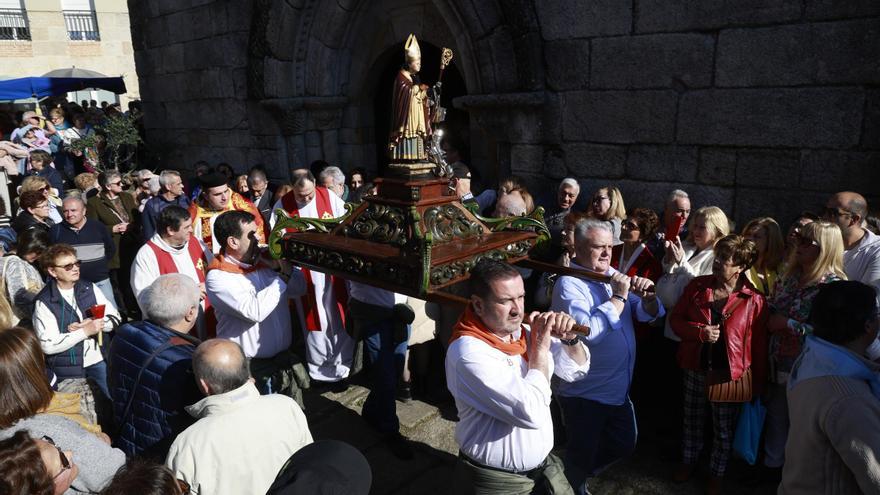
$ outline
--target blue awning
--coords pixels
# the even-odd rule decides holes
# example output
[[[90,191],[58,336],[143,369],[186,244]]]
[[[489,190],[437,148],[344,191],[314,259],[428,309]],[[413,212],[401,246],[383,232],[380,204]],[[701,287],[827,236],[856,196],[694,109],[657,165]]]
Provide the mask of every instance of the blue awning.
[[[126,88],[122,77],[59,78],[55,77],[27,77],[0,81],[0,101],[18,100],[35,97],[39,99],[48,96],[58,96],[69,92],[80,91],[91,88],[103,89],[118,94],[126,93]]]

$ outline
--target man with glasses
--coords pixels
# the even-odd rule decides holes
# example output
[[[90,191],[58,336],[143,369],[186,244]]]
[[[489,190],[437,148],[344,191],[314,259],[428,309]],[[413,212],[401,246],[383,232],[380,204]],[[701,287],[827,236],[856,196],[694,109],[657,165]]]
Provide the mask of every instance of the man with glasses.
[[[156,233],[156,225],[159,214],[166,207],[170,205],[176,205],[185,209],[189,209],[190,203],[189,199],[184,193],[183,182],[179,172],[171,170],[165,170],[160,173],[159,178],[160,188],[160,193],[147,201],[143,209],[142,216],[142,237],[144,242],[149,241]]]
[[[844,269],[848,279],[876,286],[880,285],[880,237],[863,227],[864,221],[868,213],[868,204],[863,196],[855,192],[846,191],[834,194],[826,203],[823,213],[823,219],[838,225],[842,232],[844,244]]]
[[[46,357],[46,367],[55,374],[59,382],[69,379],[92,379],[106,397],[110,397],[107,381],[107,370],[99,344],[102,340],[94,338],[101,332],[109,332],[113,328],[111,317],[120,318],[115,305],[94,283],[81,279],[81,263],[73,246],[65,244],[56,244],[48,249],[41,257],[41,265],[48,275],[46,286],[36,295],[33,319],[34,328]],[[104,315],[99,318],[98,314],[102,309]]]
[[[96,220],[89,220],[86,216],[87,209],[84,200],[79,196],[68,196],[62,203],[63,222],[52,227],[50,231],[50,239],[52,243],[63,243],[72,246],[76,251],[78,260],[82,263],[82,279],[94,283],[113,304],[117,308],[112,285],[110,281],[110,262],[116,253],[116,247],[109,231],[105,225]]]

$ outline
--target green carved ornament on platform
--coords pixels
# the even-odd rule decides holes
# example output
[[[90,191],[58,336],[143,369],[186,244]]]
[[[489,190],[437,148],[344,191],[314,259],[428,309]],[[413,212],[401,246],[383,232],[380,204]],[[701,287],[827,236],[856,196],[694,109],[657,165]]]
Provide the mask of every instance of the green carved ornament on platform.
[[[345,205],[346,213],[340,217],[325,219],[298,217],[291,217],[287,212],[280,208],[275,210],[276,220],[275,226],[270,234],[268,241],[268,246],[270,254],[276,259],[281,258],[282,254],[282,250],[281,241],[284,235],[288,230],[303,231],[311,230],[322,233],[328,233],[342,222],[351,212],[353,208],[353,204],[347,203]]]

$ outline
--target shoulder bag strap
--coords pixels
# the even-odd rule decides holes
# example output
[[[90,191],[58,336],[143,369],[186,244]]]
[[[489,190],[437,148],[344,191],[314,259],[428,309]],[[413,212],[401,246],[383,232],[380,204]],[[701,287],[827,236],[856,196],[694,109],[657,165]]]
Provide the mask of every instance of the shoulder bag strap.
[[[173,345],[171,339],[167,339],[161,346],[157,347],[149,357],[145,360],[140,369],[133,385],[131,389],[129,398],[123,411],[120,422],[117,428],[116,438],[119,437],[131,411],[131,410],[136,392],[142,379],[143,374],[146,369],[159,354]]]

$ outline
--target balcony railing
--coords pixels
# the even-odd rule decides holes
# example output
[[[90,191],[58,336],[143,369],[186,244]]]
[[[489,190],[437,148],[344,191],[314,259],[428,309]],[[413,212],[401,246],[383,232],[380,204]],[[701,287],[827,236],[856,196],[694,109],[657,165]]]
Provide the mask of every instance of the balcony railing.
[[[31,36],[25,12],[20,9],[0,9],[0,40],[31,40]]]
[[[94,11],[69,11],[63,11],[64,17],[69,39],[75,41],[100,41],[100,36],[96,16]]]

